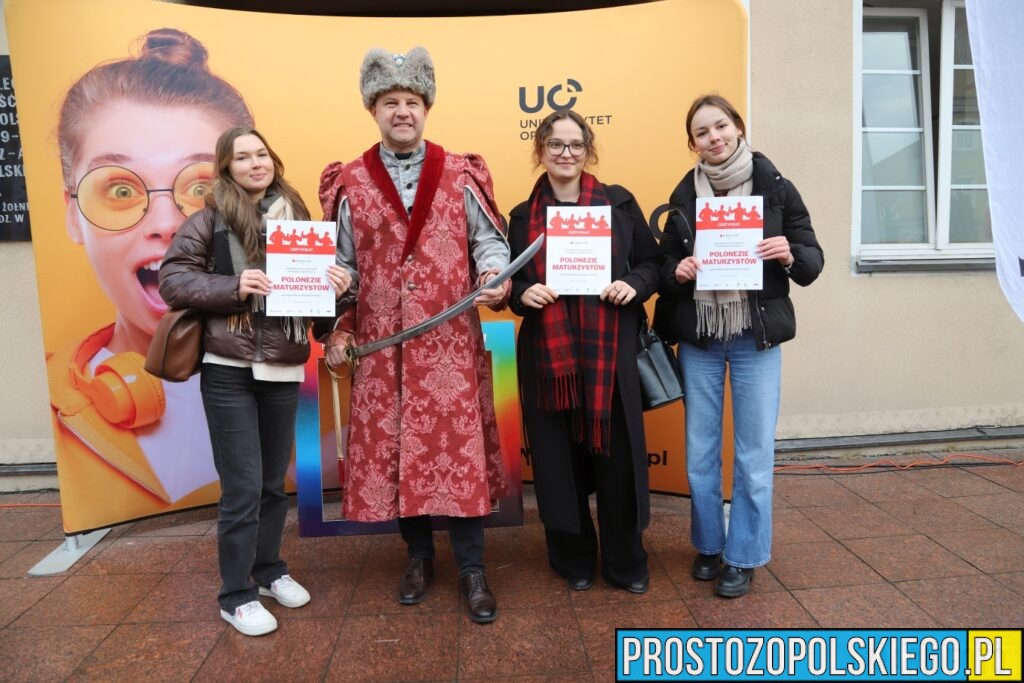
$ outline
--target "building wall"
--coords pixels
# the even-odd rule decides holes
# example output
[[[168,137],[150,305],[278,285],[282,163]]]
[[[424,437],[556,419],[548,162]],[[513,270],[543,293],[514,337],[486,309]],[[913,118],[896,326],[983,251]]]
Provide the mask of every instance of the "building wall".
[[[793,292],[799,320],[798,337],[784,346],[784,383],[779,438],[793,438],[949,429],[971,426],[1024,424],[1024,358],[1020,324],[1003,298],[993,272],[963,273],[855,274],[851,260],[853,145],[854,0],[750,0],[751,92],[750,130],[754,147],[766,153],[803,193],[826,254],[826,270],[812,287]],[[6,376],[0,398],[0,464],[51,462],[54,458],[31,243],[0,243],[0,276],[5,298],[0,310],[0,356]],[[7,50],[5,33],[0,31],[0,49]]]
[[[3,292],[0,314],[0,367],[4,373],[0,395],[0,464],[53,462],[55,457],[50,422],[49,402],[42,350],[43,346],[36,288],[35,267],[31,242],[0,242],[0,286]],[[0,0],[0,55],[9,53],[2,9],[4,3]],[[42,482],[36,477],[22,478],[21,482],[38,486]]]
[[[815,284],[792,294],[798,312],[798,337],[783,347],[784,382],[779,437],[787,438],[937,430],[986,425],[1024,425],[1024,359],[1021,324],[1002,295],[994,272],[856,274],[851,256],[854,126],[853,97],[855,0],[821,2],[810,0],[751,0],[751,110],[753,147],[766,153],[802,192],[826,255],[826,269]]]

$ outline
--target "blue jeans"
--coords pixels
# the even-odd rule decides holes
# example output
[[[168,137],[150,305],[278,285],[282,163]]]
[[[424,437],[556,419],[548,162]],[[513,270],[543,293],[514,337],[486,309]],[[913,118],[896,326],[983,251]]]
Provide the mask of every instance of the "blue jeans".
[[[201,393],[209,427],[214,460],[222,490],[218,514],[218,545],[219,567],[222,583],[218,599],[222,609],[231,613],[240,605],[258,599],[258,585],[268,586],[289,571],[279,554],[288,506],[284,483],[293,448],[299,383],[254,380],[251,369],[205,363],[201,373]]]
[[[770,560],[772,524],[772,493],[775,432],[779,406],[781,367],[781,350],[778,346],[762,351],[757,350],[753,335],[749,330],[727,342],[713,341],[704,349],[685,343],[679,345],[680,364],[683,369],[686,395],[686,459],[692,511],[691,540],[698,552],[710,555],[722,552],[726,564],[743,568],[761,567]],[[730,379],[735,446],[734,479],[728,533],[725,525],[722,488],[722,426],[725,376],[728,365]]]

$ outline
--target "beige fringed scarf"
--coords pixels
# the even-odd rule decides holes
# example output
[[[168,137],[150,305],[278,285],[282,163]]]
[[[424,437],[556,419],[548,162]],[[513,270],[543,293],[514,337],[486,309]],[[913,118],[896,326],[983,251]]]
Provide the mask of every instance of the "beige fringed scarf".
[[[234,314],[229,317],[228,326],[229,331],[249,331],[252,327],[251,315],[265,310],[265,296],[260,294],[249,295],[250,311],[240,314]],[[266,269],[266,264],[252,264],[247,262],[244,247],[233,230],[227,230],[229,248],[234,271],[237,275],[247,269]],[[267,220],[294,220],[293,209],[283,196],[275,196],[265,211],[263,224],[265,230]],[[281,321],[281,325],[288,339],[296,343],[302,344],[307,342],[306,330],[308,321],[304,318],[292,317],[283,317]],[[268,192],[268,199],[272,198]]]
[[[751,318],[746,292],[741,290],[696,290],[694,295],[697,315],[697,335],[725,341],[751,327]],[[727,160],[716,166],[699,159],[693,174],[697,198],[715,196],[716,192],[726,191],[726,196],[749,196],[753,190],[752,174],[753,170],[752,153],[744,137],[740,137],[735,151]]]

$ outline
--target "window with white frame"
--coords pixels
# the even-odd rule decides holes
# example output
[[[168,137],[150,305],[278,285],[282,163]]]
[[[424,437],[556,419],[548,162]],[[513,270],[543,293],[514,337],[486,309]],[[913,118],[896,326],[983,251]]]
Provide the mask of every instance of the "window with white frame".
[[[992,257],[991,233],[975,83],[963,0],[906,0],[902,3],[877,0],[864,5],[861,29],[859,214],[857,259],[860,263],[987,259]]]

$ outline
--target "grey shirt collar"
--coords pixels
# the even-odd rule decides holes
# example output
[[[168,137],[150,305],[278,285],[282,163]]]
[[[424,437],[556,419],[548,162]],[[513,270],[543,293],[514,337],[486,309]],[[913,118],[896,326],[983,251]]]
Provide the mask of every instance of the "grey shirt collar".
[[[420,144],[408,159],[399,159],[394,152],[388,149],[382,144],[379,147],[379,154],[385,166],[389,171],[403,164],[409,165],[418,164],[422,164],[425,159],[426,142],[422,140]]]
[[[385,148],[382,143],[379,147],[379,153],[386,170],[391,178],[408,214],[411,215],[414,202],[423,165],[425,160],[426,148],[425,141],[421,143],[408,159],[399,159],[394,152]]]

